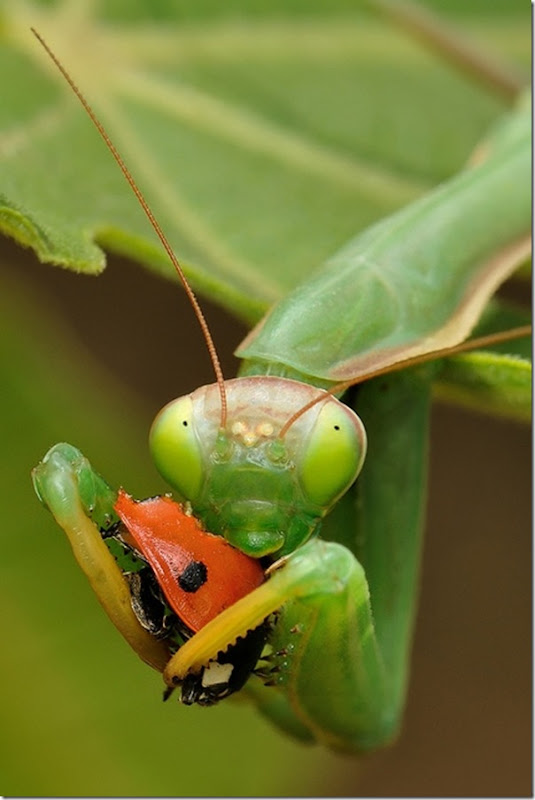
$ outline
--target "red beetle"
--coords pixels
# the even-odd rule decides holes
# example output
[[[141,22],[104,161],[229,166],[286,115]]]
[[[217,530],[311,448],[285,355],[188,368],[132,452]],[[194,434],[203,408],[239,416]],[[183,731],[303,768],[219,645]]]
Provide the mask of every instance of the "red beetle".
[[[180,504],[165,496],[136,501],[121,489],[115,504],[115,510],[131,536],[137,549],[150,565],[170,606],[188,629],[194,634],[225,609],[260,585],[264,580],[264,571],[259,561],[246,555],[232,546],[223,538],[204,531],[199,522],[193,515],[186,513]]]
[[[263,583],[264,572],[260,562],[236,549],[223,538],[204,531],[197,519],[169,497],[163,496],[136,501],[121,489],[114,507],[126,530],[121,532],[120,537],[129,546],[133,546],[148,563],[170,607],[179,618],[181,632],[190,637],[225,609]],[[182,684],[181,699],[186,704],[212,705],[241,688],[254,670],[261,655],[270,627],[265,621],[261,626],[249,632],[203,668],[199,674],[188,675]],[[142,594],[138,589],[135,607],[136,615],[140,613],[139,604],[143,605]],[[172,690],[167,690],[163,697],[168,698]]]

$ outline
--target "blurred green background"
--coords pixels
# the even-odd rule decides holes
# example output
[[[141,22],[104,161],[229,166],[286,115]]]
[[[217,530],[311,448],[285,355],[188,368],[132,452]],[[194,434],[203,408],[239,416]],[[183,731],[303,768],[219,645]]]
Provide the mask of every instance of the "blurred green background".
[[[6,240],[1,242],[1,413],[3,654],[0,664],[3,691],[0,758],[0,791],[10,795],[392,795],[523,795],[531,792],[531,624],[530,437],[527,428],[440,407],[434,412],[430,496],[421,599],[407,712],[400,739],[392,748],[363,760],[339,756],[297,744],[275,731],[244,704],[227,702],[214,709],[184,709],[174,702],[161,703],[161,679],[133,655],[106,618],[72,558],[67,541],[33,495],[28,472],[55,441],[67,440],[80,447],[111,483],[123,485],[136,496],[149,496],[164,488],[149,460],[145,438],[154,414],[170,399],[212,379],[209,363],[183,294],[130,262],[113,256],[102,278],[83,277],[38,264],[33,255]],[[526,21],[520,4],[492,4],[494,17],[489,20],[487,3],[471,3],[473,31],[479,20],[498,42],[501,28],[506,52]],[[207,315],[228,376],[237,370],[232,351],[246,330],[220,310],[206,303]]]

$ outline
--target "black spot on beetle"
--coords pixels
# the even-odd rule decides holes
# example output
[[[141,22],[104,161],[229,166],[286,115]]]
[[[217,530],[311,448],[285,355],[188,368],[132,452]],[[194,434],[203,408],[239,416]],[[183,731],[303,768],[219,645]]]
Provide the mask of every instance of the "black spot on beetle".
[[[185,428],[186,426],[187,428],[188,424],[187,420],[183,420],[184,421],[182,423]]]
[[[340,431],[340,426],[338,425],[334,425],[334,429],[338,431],[339,429]]]
[[[178,579],[178,585],[184,592],[192,593],[196,592],[207,580],[208,573],[206,565],[200,561],[191,561],[185,568]]]

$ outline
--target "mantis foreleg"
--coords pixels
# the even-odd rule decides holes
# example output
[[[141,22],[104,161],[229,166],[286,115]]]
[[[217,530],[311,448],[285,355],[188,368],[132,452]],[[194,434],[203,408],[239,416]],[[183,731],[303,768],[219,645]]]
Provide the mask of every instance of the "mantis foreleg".
[[[148,633],[139,623],[132,609],[129,587],[126,580],[102,538],[100,529],[108,527],[116,518],[113,506],[117,495],[92,468],[86,458],[73,446],[64,443],[53,446],[33,472],[34,485],[41,500],[50,510],[69,538],[75,556],[110,619],[131,646],[146,663],[162,672],[169,655],[167,647]]]

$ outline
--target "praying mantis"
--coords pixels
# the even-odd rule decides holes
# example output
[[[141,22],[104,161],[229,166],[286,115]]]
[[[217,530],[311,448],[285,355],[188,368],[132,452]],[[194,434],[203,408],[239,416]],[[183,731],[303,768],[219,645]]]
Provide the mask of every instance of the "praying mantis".
[[[251,555],[284,558],[266,582],[199,631],[166,665],[168,682],[214,657],[222,646],[275,611],[279,614],[269,641],[274,653],[278,653],[283,678],[274,686],[265,688],[259,680],[246,687],[264,712],[285,729],[304,739],[314,739],[337,749],[358,750],[379,746],[392,738],[398,726],[403,700],[418,561],[422,497],[407,488],[421,485],[431,378],[441,367],[427,364],[404,374],[379,377],[360,389],[356,401],[371,439],[393,474],[374,475],[373,461],[357,485],[358,496],[340,499],[340,485],[328,497],[327,507],[339,499],[337,510],[323,522],[322,537],[275,547],[264,545]],[[413,333],[402,327],[402,338],[377,347],[387,368],[402,361],[412,340],[426,341],[411,352],[414,356],[441,351],[466,337],[494,289],[526,255],[524,240],[529,197],[515,190],[524,186],[529,154],[527,128],[518,136],[515,117],[514,138],[497,143],[481,166],[471,169],[431,195],[362,235],[302,289],[309,297],[292,296],[251,336],[240,351],[247,359],[243,373],[248,376],[267,374],[278,396],[291,388],[280,380],[330,387],[374,374],[383,365],[370,342],[370,327],[398,327],[390,323],[384,306],[392,290],[381,293],[384,275],[377,276],[377,264],[392,263],[392,254],[414,253],[415,243],[422,248],[422,262],[427,268],[434,248],[440,248],[442,236],[458,235],[463,220],[483,231],[473,250],[460,256],[451,296],[443,285],[434,291],[444,314],[443,329]],[[336,359],[331,345],[328,365],[321,353],[314,363],[318,331],[304,317],[303,308],[314,308],[314,293],[331,298],[332,322],[323,317],[324,335],[348,339],[349,326],[339,324],[347,302],[352,314],[361,297],[364,308],[374,308],[372,319],[361,312],[356,327],[365,340],[364,367],[355,364],[354,354],[363,348],[352,340]],[[75,516],[66,522],[70,531],[85,529],[83,543],[99,546],[100,532],[92,523],[104,509],[86,500],[81,514],[75,503],[84,493],[77,485],[67,508]],[[35,474],[40,496],[59,517],[52,489],[61,476],[78,477],[72,463],[59,466],[49,457]],[[368,295],[357,286],[357,301],[348,297],[350,283],[342,272],[346,264],[371,265],[375,282]],[[481,209],[470,200],[492,195],[499,204],[505,193],[516,200],[506,207],[501,226],[493,226],[495,208]],[[147,661],[159,666],[159,645],[152,640],[134,647]],[[333,445],[321,443],[309,472],[319,472]],[[364,451],[362,435],[352,440],[361,450],[341,482],[351,483]],[[419,270],[407,294],[413,306],[415,286],[425,285],[435,273]],[[285,416],[281,428],[309,402],[303,396]],[[107,562],[104,570],[124,587],[120,573]],[[233,542],[246,552],[255,550],[243,536]],[[84,475],[98,485],[98,477],[83,461]],[[93,566],[103,567],[105,555],[91,556]],[[373,513],[373,508],[394,509],[394,516]],[[443,204],[452,211],[452,219],[442,219]],[[107,491],[99,486],[96,498],[104,503]],[[332,274],[344,276],[337,293]],[[132,626],[119,627],[129,641]],[[332,399],[316,392],[312,398],[321,397],[326,406]],[[395,306],[404,290],[396,287]],[[302,539],[317,531],[311,525]],[[371,517],[380,530],[368,526]],[[196,512],[194,497],[187,497]]]

